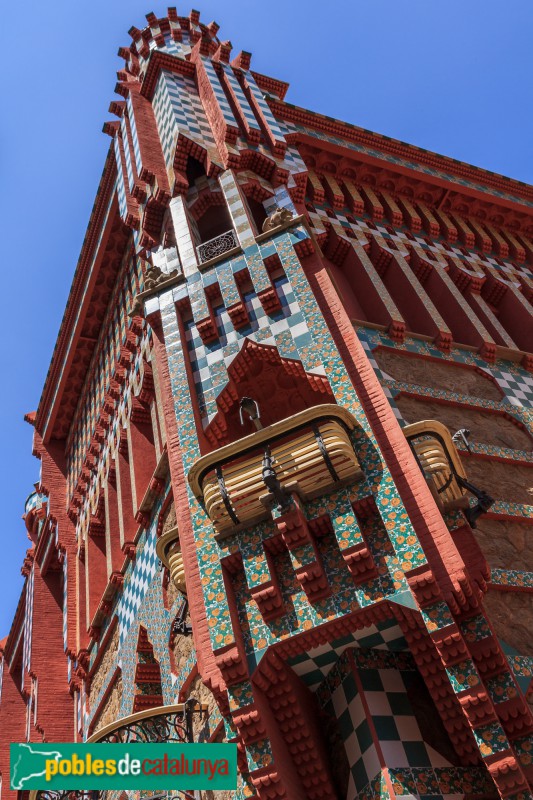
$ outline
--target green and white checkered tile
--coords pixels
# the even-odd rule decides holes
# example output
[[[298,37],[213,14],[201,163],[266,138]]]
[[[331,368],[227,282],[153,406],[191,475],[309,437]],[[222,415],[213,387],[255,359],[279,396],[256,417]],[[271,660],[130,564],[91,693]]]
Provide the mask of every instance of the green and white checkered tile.
[[[336,719],[350,768],[350,775],[347,798],[355,798],[381,769],[383,764],[390,768],[406,769],[451,767],[450,762],[424,741],[407,693],[423,683],[409,655],[403,655],[403,665],[389,652],[376,659],[369,658],[362,650],[349,648],[343,654],[317,693],[317,699],[325,712]],[[441,793],[435,783],[436,794]]]
[[[381,650],[403,651],[406,647],[406,643],[400,629],[394,621],[381,623],[377,626],[370,626],[356,633],[309,650],[308,652],[289,660],[289,664],[295,672],[311,690],[315,689],[326,677],[339,658],[346,649],[356,647]]]
[[[213,305],[212,309],[216,320],[218,335],[217,340],[206,345],[200,337],[194,320],[185,321],[185,337],[191,363],[194,383],[200,399],[200,405],[205,415],[205,425],[216,412],[216,407],[211,404],[211,411],[207,408],[208,402],[214,400],[227,383],[227,369],[248,338],[253,341],[275,346],[284,341],[286,353],[281,351],[281,355],[300,360],[297,347],[302,345],[310,335],[308,328],[290,285],[284,274],[272,279],[280,298],[281,310],[271,317],[267,315],[255,291],[243,292],[243,298],[250,322],[248,328],[244,328],[237,332],[234,328],[225,306],[221,304]]]
[[[505,393],[506,397],[512,405],[519,406],[533,407],[533,376],[522,370],[516,368],[512,371],[502,371],[495,369],[484,369],[488,374],[492,375]]]

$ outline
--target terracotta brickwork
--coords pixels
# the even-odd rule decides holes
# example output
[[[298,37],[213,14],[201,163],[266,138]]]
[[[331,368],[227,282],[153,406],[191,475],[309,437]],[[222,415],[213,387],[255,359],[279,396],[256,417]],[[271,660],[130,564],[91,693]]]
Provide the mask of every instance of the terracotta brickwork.
[[[390,800],[397,796],[525,800],[533,789],[532,630],[533,563],[528,542],[533,530],[533,358],[530,337],[533,295],[533,188],[285,103],[287,83],[253,71],[249,52],[234,55],[215,22],[205,26],[196,10],[183,17],[172,7],[161,19],[149,13],[143,30],[131,27],[105,132],[112,142],[38,411],[28,416],[42,470],[23,517],[31,544],[24,561],[25,586],[10,632],[1,645],[0,772],[7,786],[7,736],[30,741],[84,740],[112,721],[125,725],[132,714],[195,699],[207,708],[193,719],[193,740],[238,743],[238,786],[234,792],[206,793],[208,800]]]

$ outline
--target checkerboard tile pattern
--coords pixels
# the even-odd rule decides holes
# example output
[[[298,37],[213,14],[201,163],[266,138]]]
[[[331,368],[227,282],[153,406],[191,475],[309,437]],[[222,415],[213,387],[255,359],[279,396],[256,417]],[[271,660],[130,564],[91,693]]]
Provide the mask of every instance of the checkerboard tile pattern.
[[[236,95],[241,110],[250,129],[254,130],[260,133],[261,129],[259,124],[249,105],[249,104],[231,66],[220,61],[219,64],[225,74],[225,78],[230,86],[232,91]]]
[[[232,221],[235,230],[240,244],[244,249],[254,244],[255,240],[239,188],[234,175],[231,170],[227,170],[220,178],[220,182]]]
[[[218,154],[210,127],[193,80],[185,76],[163,70],[157,84],[153,106],[167,168],[171,166],[173,162],[177,138],[180,132],[199,144],[215,156],[215,162],[219,161]]]
[[[408,690],[415,688],[420,679],[409,654],[378,653],[347,648],[332,668],[316,694],[319,703],[326,713],[336,718],[350,767],[350,777],[347,798],[356,798],[380,772],[383,762],[390,769],[426,769],[450,767],[450,763],[424,740],[408,696]]]
[[[221,304],[213,305],[213,311],[217,324],[218,338],[214,343],[204,344],[198,332],[194,318],[185,323],[185,337],[204,426],[208,424],[217,411],[216,398],[228,381],[227,369],[247,339],[269,345],[279,345],[281,355],[285,357],[300,360],[299,349],[311,342],[311,335],[293,291],[285,275],[272,278],[281,304],[281,310],[272,316],[267,315],[254,289],[243,293],[243,299],[249,319],[249,325],[239,331],[235,330],[225,306]],[[224,285],[224,293],[233,297],[234,280],[223,263],[217,270],[218,283]],[[195,281],[199,292],[203,292],[201,282]],[[204,282],[209,280],[209,275],[203,275]],[[233,286],[227,285],[231,279]]]
[[[122,594],[117,608],[120,630],[120,640],[123,641],[130,627],[136,620],[139,608],[158,569],[159,561],[155,550],[156,536],[155,529],[152,529],[137,549],[136,560],[129,566],[125,576]]]
[[[251,93],[259,107],[262,114],[275,140],[285,144],[285,140],[284,135],[268,104],[261,91],[254,80],[252,73],[248,71],[246,74],[246,81]]]
[[[503,390],[508,398],[510,403],[516,406],[524,406],[533,407],[533,376],[523,370],[519,370],[515,368],[513,372],[495,369],[485,369],[485,371],[492,375]]]
[[[161,668],[161,685],[164,703],[169,704],[176,702],[178,692],[195,663],[195,649],[177,678],[172,672],[169,650],[169,640],[172,622],[181,607],[183,600],[179,596],[169,610],[163,603],[162,570],[155,549],[157,522],[165,492],[153,508],[151,525],[141,536],[137,544],[136,559],[127,567],[123,589],[113,610],[107,621],[108,626],[114,617],[118,617],[119,646],[114,663],[110,665],[98,695],[90,698],[90,710],[85,715],[84,731],[87,731],[92,719],[115,676],[117,667],[122,671],[122,691],[120,717],[132,713],[135,685],[135,671],[137,660],[137,645],[139,634],[139,626],[143,626],[153,647],[154,655]],[[97,647],[91,650],[91,667],[97,655]]]
[[[292,659],[288,663],[310,689],[315,690],[324,680],[328,675],[330,671],[338,662],[340,657],[347,649],[357,647],[366,649],[387,650],[400,652],[406,648],[406,642],[396,622],[390,621],[371,626],[359,632],[320,646]]]

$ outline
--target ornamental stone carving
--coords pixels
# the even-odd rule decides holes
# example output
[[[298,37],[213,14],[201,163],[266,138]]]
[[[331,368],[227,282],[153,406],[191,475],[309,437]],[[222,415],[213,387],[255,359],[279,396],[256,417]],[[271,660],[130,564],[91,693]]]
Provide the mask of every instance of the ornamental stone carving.
[[[262,228],[263,233],[271,230],[287,223],[294,217],[289,209],[277,207],[275,211],[264,221]]]

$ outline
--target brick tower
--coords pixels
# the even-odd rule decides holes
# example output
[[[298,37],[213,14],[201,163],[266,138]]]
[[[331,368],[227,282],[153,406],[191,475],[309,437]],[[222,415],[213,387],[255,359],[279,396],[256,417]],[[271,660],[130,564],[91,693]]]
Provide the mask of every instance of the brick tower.
[[[238,742],[239,787],[224,798],[268,800],[373,800],[398,797],[531,798],[533,715],[527,697],[533,673],[533,557],[526,541],[532,533],[533,279],[533,187],[287,104],[287,83],[252,71],[250,53],[238,53],[193,11],[185,18],[171,8],[163,18],[148,14],[146,28],[131,28],[107,124],[111,145],[38,410],[29,416],[42,476],[26,503],[25,522],[31,545],[23,565],[25,585],[10,633],[1,647],[0,758],[4,799],[17,796],[8,789],[8,742],[123,738],[157,718],[159,737]]]

